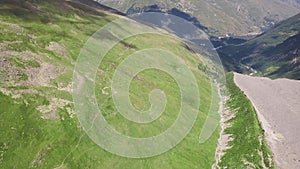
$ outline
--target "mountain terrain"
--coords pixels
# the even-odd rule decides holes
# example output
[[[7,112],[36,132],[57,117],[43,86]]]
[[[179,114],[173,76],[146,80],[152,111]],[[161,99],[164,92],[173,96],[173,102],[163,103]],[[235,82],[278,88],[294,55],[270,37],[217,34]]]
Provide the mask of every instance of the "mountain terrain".
[[[1,0],[0,6],[0,168],[71,168],[209,168],[213,166],[223,168],[274,168],[273,156],[265,140],[265,133],[258,119],[256,111],[250,101],[234,82],[233,73],[227,73],[227,83],[226,112],[220,112],[221,102],[216,103],[211,100],[216,97],[220,100],[217,87],[207,73],[207,65],[182,41],[164,30],[165,36],[149,33],[128,37],[115,45],[99,65],[94,82],[95,97],[105,119],[117,131],[125,135],[139,138],[150,137],[168,129],[177,119],[181,96],[180,89],[176,81],[168,74],[155,69],[145,70],[134,77],[130,85],[129,96],[133,106],[138,110],[144,111],[152,106],[149,102],[149,93],[157,89],[163,90],[168,101],[163,115],[149,125],[143,125],[129,121],[119,114],[112,96],[111,81],[118,66],[129,57],[137,52],[155,48],[172,52],[181,58],[195,76],[199,89],[201,103],[195,125],[185,139],[168,152],[149,158],[133,159],[117,156],[99,147],[87,134],[79,121],[74,107],[73,88],[74,69],[83,47],[94,33],[108,24],[118,19],[129,19],[123,15],[145,10],[169,13],[186,19],[216,38],[214,44],[218,51],[227,70],[248,73],[261,76],[299,78],[299,23],[300,13],[285,21],[278,22],[297,13],[300,9],[298,0],[229,1],[224,2],[211,0],[195,1],[176,0],[168,1],[111,1],[101,0],[97,2],[92,0]],[[220,115],[227,120],[221,119],[221,124],[204,143],[200,143],[200,134],[208,119],[208,126],[220,121]],[[225,36],[226,34],[242,36],[255,35],[255,38],[247,39]],[[138,23],[140,27],[156,30],[161,30]],[[100,40],[109,41],[111,36],[105,36]],[[129,72],[121,71],[123,76],[128,76]],[[86,68],[94,64],[89,61]],[[181,68],[174,67],[179,73]],[[266,29],[265,33],[259,34]]]
[[[104,0],[96,0],[100,3],[116,9],[124,13],[130,13],[134,10],[138,10],[140,12],[150,6],[156,5],[164,11],[177,10],[181,11],[198,19],[199,22],[205,27],[207,27],[210,35],[219,36],[231,35],[234,36],[246,36],[257,35],[263,32],[273,26],[277,23],[290,17],[300,12],[300,4],[298,0],[239,0],[227,1],[205,0],[169,0],[165,1],[153,0],[146,1],[136,0],[122,0],[118,1]]]
[[[300,13],[290,18],[277,24],[271,29],[260,35],[248,41],[238,44],[228,45],[225,47],[218,50],[221,57],[226,68],[230,70],[263,76],[268,76],[274,78],[284,77],[289,78],[296,79],[300,79]]]
[[[300,79],[299,70],[299,18],[299,1],[271,1],[273,2],[263,1],[259,2],[253,1],[228,2],[220,7],[217,6],[222,2],[202,1],[180,1],[176,2],[168,1],[161,2],[157,1],[149,1],[145,2],[135,1],[114,1],[98,0],[97,2],[113,7],[129,15],[142,12],[162,12],[177,16],[190,22],[210,35],[213,44],[221,57],[225,68],[230,71],[244,72],[261,76],[268,76],[272,78],[281,77],[296,79]],[[215,22],[213,18],[207,19],[203,18],[204,14],[196,15],[195,9],[204,11],[203,6],[211,5],[215,7],[225,14],[219,16],[218,18],[232,24],[241,19],[242,24],[246,24],[248,26],[236,24],[237,27],[242,30],[249,30],[251,24],[254,24],[257,29],[253,32],[253,28],[251,33],[242,33],[234,27],[229,26],[225,24],[221,24],[221,21]],[[225,28],[236,33],[227,33],[225,37],[223,30],[223,36],[218,36],[221,31],[215,31],[216,29],[220,30]],[[240,8],[246,6],[244,10],[239,9],[238,11],[228,10],[236,5]],[[207,8],[207,14],[218,13],[211,8]],[[239,12],[244,11],[245,18],[240,18]],[[237,12],[232,18],[231,12]],[[249,12],[247,8],[251,9],[254,13]],[[261,22],[260,16],[265,16]],[[183,7],[188,4],[189,9]],[[275,16],[266,16],[272,14]],[[229,18],[228,22],[225,17]],[[284,7],[289,6],[288,9]],[[268,14],[263,13],[267,11]],[[287,21],[283,19],[288,18]],[[205,5],[202,3],[208,3]],[[293,9],[295,9],[293,14]]]
[[[15,0],[0,1],[0,136],[0,168],[6,169],[15,168],[104,168],[210,168],[215,160],[214,156],[219,134],[218,129],[214,131],[208,141],[202,144],[199,143],[199,135],[209,112],[213,111],[213,116],[218,120],[218,103],[211,105],[211,98],[216,94],[215,89],[207,74],[199,68],[204,67],[198,56],[187,48],[183,41],[168,34],[162,37],[156,34],[142,34],[125,39],[114,46],[101,63],[97,72],[95,82],[95,95],[104,117],[118,132],[134,137],[148,137],[156,135],[169,128],[174,122],[180,109],[180,90],[174,79],[168,74],[155,70],[146,70],[137,75],[131,82],[130,91],[130,98],[135,108],[142,111],[150,107],[148,94],[155,89],[164,90],[165,96],[168,100],[164,114],[151,124],[143,125],[129,121],[119,114],[112,98],[111,81],[116,67],[128,57],[138,51],[150,48],[157,48],[167,51],[171,51],[185,61],[197,80],[199,88],[201,102],[195,126],[184,140],[177,146],[168,152],[151,158],[131,159],[118,156],[104,150],[91,140],[85,132],[78,119],[74,108],[72,80],[74,68],[79,55],[85,43],[95,32],[114,20],[124,17],[112,9],[96,4],[92,1],[85,1],[83,5],[80,1],[50,0],[27,1]],[[110,40],[107,36],[102,40]]]

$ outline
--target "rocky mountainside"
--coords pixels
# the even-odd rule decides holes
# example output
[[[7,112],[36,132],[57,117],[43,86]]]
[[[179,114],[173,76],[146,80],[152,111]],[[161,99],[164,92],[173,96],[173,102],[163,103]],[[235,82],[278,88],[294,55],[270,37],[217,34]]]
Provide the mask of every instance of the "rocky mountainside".
[[[234,0],[228,1],[206,0],[168,0],[164,1],[158,0],[150,0],[146,1],[136,0],[121,0],[117,1],[105,0],[95,0],[100,3],[109,6],[125,13],[132,8],[142,11],[145,6],[156,5],[166,11],[175,8],[197,18],[202,25],[208,28],[210,34],[215,35],[227,35],[225,34],[242,36],[251,35],[257,35],[279,22],[292,16],[300,12],[300,5],[299,0]]]

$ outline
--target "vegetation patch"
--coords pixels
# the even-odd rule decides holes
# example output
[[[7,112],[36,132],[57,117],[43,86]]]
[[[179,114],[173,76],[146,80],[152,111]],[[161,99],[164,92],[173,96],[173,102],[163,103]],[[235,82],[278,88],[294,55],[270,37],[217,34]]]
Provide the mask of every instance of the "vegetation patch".
[[[227,107],[236,112],[235,117],[230,120],[231,126],[224,130],[225,134],[230,134],[233,139],[229,143],[230,149],[225,150],[224,153],[225,153],[221,160],[218,164],[219,168],[248,168],[246,167],[255,168],[274,168],[274,164],[272,158],[272,154],[268,147],[264,138],[264,132],[258,120],[256,112],[249,99],[245,95],[235,84],[233,78],[233,73],[227,74],[227,86],[228,94],[230,98],[227,103]]]

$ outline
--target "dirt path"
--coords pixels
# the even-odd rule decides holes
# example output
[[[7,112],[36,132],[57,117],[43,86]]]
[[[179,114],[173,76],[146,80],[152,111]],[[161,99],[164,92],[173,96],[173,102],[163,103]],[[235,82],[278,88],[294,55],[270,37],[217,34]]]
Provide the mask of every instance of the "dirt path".
[[[233,140],[232,136],[231,134],[227,134],[223,131],[231,126],[231,123],[227,122],[231,119],[235,117],[235,113],[229,110],[229,109],[225,109],[227,110],[223,110],[220,114],[221,118],[220,124],[221,128],[220,136],[218,140],[218,144],[216,149],[215,158],[216,162],[212,165],[212,169],[219,169],[218,164],[225,153],[224,152],[225,150],[230,149],[230,145],[229,147],[228,143]]]
[[[230,148],[228,145],[229,141],[233,140],[232,139],[230,134],[226,134],[225,135],[224,130],[232,125],[229,123],[228,122],[228,121],[236,116],[235,115],[235,114],[228,109],[225,109],[225,104],[226,102],[229,98],[226,96],[222,96],[221,88],[220,85],[217,85],[218,95],[220,99],[219,106],[218,114],[221,116],[220,125],[221,129],[215,154],[215,160],[216,162],[212,165],[212,169],[216,169],[218,168],[218,164],[224,154],[224,151]]]
[[[235,73],[234,80],[237,86],[244,91],[247,96],[251,101],[257,112],[258,116],[266,135],[266,139],[274,155],[274,157],[276,168],[283,169],[296,168],[300,168],[300,119],[300,81],[284,79],[272,80],[265,78],[248,76]]]

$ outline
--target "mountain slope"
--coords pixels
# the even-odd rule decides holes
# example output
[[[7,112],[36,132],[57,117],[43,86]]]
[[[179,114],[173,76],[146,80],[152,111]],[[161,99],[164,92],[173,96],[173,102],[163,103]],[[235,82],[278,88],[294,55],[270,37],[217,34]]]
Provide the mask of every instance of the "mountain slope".
[[[148,95],[154,88],[164,90],[170,104],[166,104],[166,113],[154,122],[154,126],[140,125],[126,120],[118,113],[111,97],[111,92],[108,87],[116,65],[120,64],[128,56],[140,50],[157,47],[174,52],[184,60],[193,72],[200,87],[199,89],[201,102],[199,113],[199,117],[195,122],[195,126],[184,140],[177,146],[168,152],[161,155],[145,159],[128,159],[111,154],[98,146],[87,136],[76,117],[72,95],[72,86],[73,70],[80,50],[91,35],[108,23],[120,17],[73,1],[56,0],[28,1],[9,0],[0,2],[0,129],[0,168],[117,168],[210,168],[214,161],[214,157],[219,131],[215,131],[208,141],[202,144],[199,143],[199,134],[209,111],[212,95],[216,94],[207,75],[197,67],[204,67],[199,60],[199,57],[187,49],[183,42],[171,36],[158,37],[158,35],[146,34],[128,38],[116,45],[105,58],[99,67],[96,80],[96,96],[103,111],[103,115],[115,129],[124,134],[139,137],[156,135],[172,125],[176,119],[180,104],[180,93],[177,84],[170,75],[154,70],[145,70],[132,80],[130,88],[130,98],[135,107],[140,110],[150,107]],[[219,105],[213,105],[212,110]]]
[[[245,0],[241,1],[239,0],[223,1],[201,0],[179,0],[173,1],[169,0],[165,1],[155,0],[144,1],[138,0],[110,1],[112,0],[96,0],[99,2],[114,8],[125,13],[131,8],[142,10],[143,7],[156,4],[161,8],[162,8],[166,11],[175,8],[181,11],[189,14],[197,18],[203,25],[207,27],[211,34],[216,35],[224,35],[229,34],[243,36],[256,34],[260,33],[280,21],[288,18],[300,12],[300,4],[295,0],[255,0]]]
[[[259,75],[267,76],[275,78],[278,77],[284,77],[296,79],[300,79],[300,13],[291,18],[278,24],[272,29],[257,37],[251,40],[239,45],[231,45],[223,48],[219,50],[220,55],[226,66],[229,70],[233,70],[241,72],[257,73]]]

